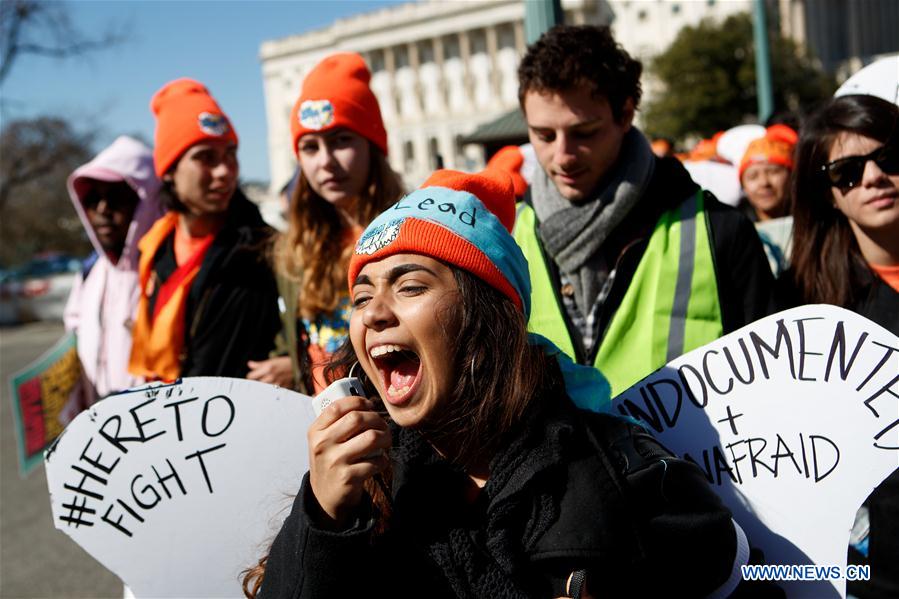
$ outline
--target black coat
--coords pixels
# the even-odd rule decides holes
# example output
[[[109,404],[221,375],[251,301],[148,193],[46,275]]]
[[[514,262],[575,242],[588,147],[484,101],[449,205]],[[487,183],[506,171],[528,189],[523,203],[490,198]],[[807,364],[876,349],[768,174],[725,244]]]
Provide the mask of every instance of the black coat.
[[[319,509],[306,475],[292,510],[272,545],[260,597],[555,597],[563,595],[568,576],[575,570],[587,570],[587,585],[596,596],[705,596],[725,582],[731,574],[737,548],[731,517],[696,466],[674,457],[640,427],[613,416],[581,412],[562,393],[542,400],[491,465],[491,475],[474,504],[463,498],[468,481],[464,472],[441,459],[415,431],[394,428],[392,511],[388,532],[373,536],[373,528],[380,517],[368,502],[352,527],[335,533],[316,526]]]
[[[256,206],[238,189],[231,201],[225,225],[215,238],[189,291],[185,315],[185,339],[181,359],[181,376],[221,376],[244,378],[248,371],[247,360],[265,360],[273,346],[280,324],[275,280],[265,258],[265,247],[273,231],[263,220]],[[174,251],[174,234],[161,244],[154,259],[153,269],[156,282],[149,309],[151,313],[160,287],[177,268]]]
[[[854,312],[878,324],[894,334],[899,336],[899,293],[874,274],[869,268],[852,260],[852,280],[857,282],[858,286],[855,290],[855,299],[850,304],[841,307]],[[802,305],[805,303],[794,283],[794,274],[792,268],[786,271],[777,281],[778,300],[782,310]]]
[[[705,192],[704,205],[711,235],[712,251],[724,335],[777,311],[773,296],[774,279],[758,234],[749,219],[737,210],[721,203],[710,192]],[[697,191],[698,187],[681,163],[673,158],[657,158],[652,177],[646,190],[625,219],[610,235],[601,248],[607,264],[615,265],[616,273],[611,289],[599,312],[593,348],[584,348],[581,334],[568,318],[567,311],[562,310],[576,353],[576,362],[592,365],[608,326],[622,301],[648,245],[654,227],[663,213],[676,207],[686,198]],[[560,289],[560,276],[555,262],[544,251],[544,261],[547,265],[556,290]]]

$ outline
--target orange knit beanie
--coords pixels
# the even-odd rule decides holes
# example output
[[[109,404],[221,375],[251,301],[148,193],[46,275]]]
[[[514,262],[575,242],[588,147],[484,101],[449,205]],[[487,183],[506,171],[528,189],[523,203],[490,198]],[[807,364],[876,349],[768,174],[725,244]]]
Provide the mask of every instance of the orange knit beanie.
[[[797,135],[792,129],[784,125],[774,125],[767,130],[765,136],[754,140],[750,143],[739,165],[739,176],[741,180],[743,175],[750,165],[760,163],[767,163],[776,164],[792,170],[794,165],[793,153],[797,140]]]
[[[527,261],[510,233],[515,221],[515,201],[512,181],[508,173],[495,169],[486,169],[476,174],[447,170],[438,170],[417,189],[378,216],[366,229],[358,241],[349,265],[348,282],[350,289],[359,273],[366,264],[400,253],[411,253],[429,256],[472,273],[508,297],[525,315],[529,315],[531,290]]]
[[[156,174],[161,178],[189,147],[206,140],[225,140],[237,143],[238,138],[228,118],[210,94],[206,87],[193,79],[183,78],[168,83],[153,96],[150,106],[157,120],[155,139],[154,158]]]
[[[528,184],[521,171],[524,164],[524,157],[519,146],[515,145],[510,145],[502,148],[495,153],[490,159],[487,164],[487,168],[495,168],[506,172],[511,176],[514,188],[514,193],[517,198],[521,198],[525,193],[528,187]]]
[[[361,56],[354,53],[338,53],[325,58],[309,72],[303,82],[301,93],[291,112],[290,122],[294,153],[298,153],[298,140],[305,134],[322,132],[339,127],[345,127],[367,138],[387,154],[387,137],[377,100],[369,85],[371,74]]]

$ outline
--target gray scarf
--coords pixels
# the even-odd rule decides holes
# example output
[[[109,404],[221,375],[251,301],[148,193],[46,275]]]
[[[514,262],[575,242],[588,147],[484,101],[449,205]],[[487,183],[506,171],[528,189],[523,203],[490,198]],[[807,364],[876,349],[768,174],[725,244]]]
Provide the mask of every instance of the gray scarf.
[[[588,315],[608,275],[608,266],[599,250],[610,234],[624,219],[642,196],[652,176],[655,163],[649,143],[640,131],[633,127],[623,138],[619,159],[608,177],[608,183],[591,199],[575,204],[563,197],[543,169],[536,169],[532,186],[532,201],[539,223],[539,233],[545,249],[574,287],[574,299],[583,316]]]

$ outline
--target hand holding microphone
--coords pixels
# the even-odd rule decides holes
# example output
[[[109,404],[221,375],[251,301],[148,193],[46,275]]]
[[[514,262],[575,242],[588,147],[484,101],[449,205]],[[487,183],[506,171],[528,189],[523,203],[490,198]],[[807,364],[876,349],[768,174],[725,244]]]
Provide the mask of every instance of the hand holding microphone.
[[[313,399],[313,406],[318,416],[307,433],[309,450],[310,482],[314,494],[324,513],[339,527],[345,526],[362,499],[364,482],[383,470],[389,462],[385,451],[391,447],[392,439],[386,422],[374,409],[374,404],[364,397],[361,382],[355,378],[344,378],[333,383]]]

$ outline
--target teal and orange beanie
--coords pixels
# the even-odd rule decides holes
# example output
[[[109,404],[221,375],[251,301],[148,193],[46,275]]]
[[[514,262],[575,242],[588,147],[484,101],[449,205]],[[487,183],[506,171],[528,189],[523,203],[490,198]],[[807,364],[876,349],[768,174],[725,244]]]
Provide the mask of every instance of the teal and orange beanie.
[[[449,170],[439,170],[432,174],[421,187],[406,196],[376,218],[364,231],[350,260],[348,281],[350,288],[364,265],[396,254],[407,253],[426,255],[470,272],[511,299],[526,316],[530,313],[530,283],[526,259],[510,233],[515,220],[515,197],[511,177],[502,170],[487,169],[475,175]]]

